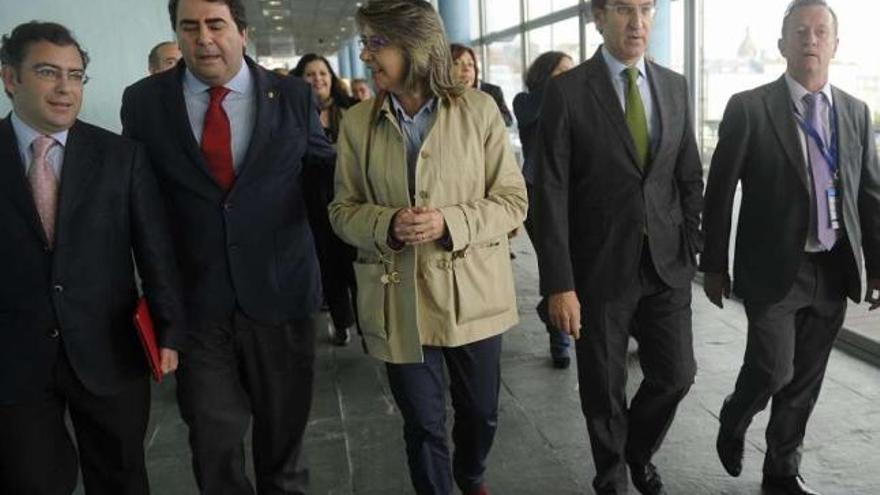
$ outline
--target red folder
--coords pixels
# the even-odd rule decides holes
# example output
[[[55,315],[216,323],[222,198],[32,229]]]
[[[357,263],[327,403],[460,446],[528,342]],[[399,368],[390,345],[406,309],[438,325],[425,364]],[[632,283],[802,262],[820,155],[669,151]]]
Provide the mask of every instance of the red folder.
[[[154,379],[157,383],[161,383],[162,379],[161,362],[156,336],[152,320],[145,297],[139,298],[135,312],[133,316],[134,323]]]

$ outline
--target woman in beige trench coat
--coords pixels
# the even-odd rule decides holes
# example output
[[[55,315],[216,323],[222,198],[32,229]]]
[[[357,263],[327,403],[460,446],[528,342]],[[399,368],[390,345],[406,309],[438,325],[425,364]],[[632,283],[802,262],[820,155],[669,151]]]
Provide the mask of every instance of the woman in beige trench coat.
[[[496,428],[500,371],[501,333],[518,322],[512,270],[508,253],[508,234],[521,226],[527,207],[525,184],[509,146],[505,126],[491,96],[463,87],[453,78],[451,58],[441,19],[428,2],[405,0],[374,0],[359,8],[356,18],[362,34],[361,59],[370,67],[379,93],[376,98],[350,108],[339,135],[335,198],[330,206],[331,223],[339,236],[359,250],[355,264],[360,322],[368,353],[386,362],[389,384],[402,415],[411,478],[417,494],[451,494],[453,478],[463,494],[487,494],[483,473]],[[445,419],[447,385],[453,401],[455,458],[450,462]],[[444,364],[451,383],[445,383]]]

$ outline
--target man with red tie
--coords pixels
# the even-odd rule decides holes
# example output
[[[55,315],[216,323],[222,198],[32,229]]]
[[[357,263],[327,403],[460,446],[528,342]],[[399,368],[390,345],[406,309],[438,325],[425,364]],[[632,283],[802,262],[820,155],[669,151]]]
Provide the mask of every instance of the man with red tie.
[[[158,185],[143,148],[132,141],[78,120],[87,76],[88,57],[64,25],[34,21],[20,25],[2,39],[0,55],[4,88],[14,110],[0,122],[0,423],[0,494],[69,495],[77,483],[77,456],[80,460],[85,494],[147,495],[148,487],[143,444],[149,415],[150,389],[147,364],[131,318],[137,299],[132,252],[158,333],[163,373],[175,369],[184,340],[184,315],[174,254]],[[69,414],[77,440],[75,445],[64,422]]]
[[[257,493],[305,494],[308,474],[298,463],[311,400],[316,315],[322,302],[318,263],[302,195],[301,174],[305,156],[310,164],[332,166],[335,153],[323,134],[309,86],[297,78],[285,78],[262,68],[244,54],[247,38],[247,23],[242,0],[170,0],[169,13],[184,58],[176,68],[147,78],[126,89],[122,109],[123,133],[145,143],[171,214],[172,231],[182,276],[189,321],[189,350],[182,355],[178,374],[178,402],[188,427],[196,479],[202,493],[252,494],[254,490],[245,473],[243,438],[253,420],[253,453]]]

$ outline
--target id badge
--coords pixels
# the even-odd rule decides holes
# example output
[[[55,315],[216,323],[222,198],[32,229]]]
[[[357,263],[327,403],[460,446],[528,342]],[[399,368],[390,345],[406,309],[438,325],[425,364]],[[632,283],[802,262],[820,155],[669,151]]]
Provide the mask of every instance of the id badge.
[[[828,216],[831,229],[838,230],[840,226],[838,215],[839,207],[839,196],[836,187],[831,187],[826,190],[828,210]]]

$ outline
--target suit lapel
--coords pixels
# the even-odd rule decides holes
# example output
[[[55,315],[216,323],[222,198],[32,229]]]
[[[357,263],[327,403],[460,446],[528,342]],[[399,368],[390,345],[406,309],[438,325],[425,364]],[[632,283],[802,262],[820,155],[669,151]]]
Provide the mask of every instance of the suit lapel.
[[[589,86],[594,93],[600,105],[615,129],[630,157],[633,166],[642,173],[638,163],[636,148],[632,136],[626,124],[624,113],[620,106],[618,96],[609,77],[608,68],[603,59],[600,48],[586,64],[586,75]]]
[[[17,140],[9,116],[0,122],[0,185],[6,192],[5,196],[17,207],[22,216],[26,218],[36,234],[45,242],[46,239],[25,173],[25,165],[21,162],[20,151],[17,144]]]
[[[839,172],[844,184],[851,178],[845,176],[848,172],[848,164],[853,163],[860,163],[860,157],[855,157],[851,156],[854,150],[853,139],[858,139],[858,134],[853,124],[855,115],[853,115],[845,97],[837,88],[832,86],[833,104],[833,110],[837,115],[837,129],[833,130],[837,143]],[[855,149],[860,148],[856,145]]]
[[[162,101],[165,106],[166,113],[169,117],[169,125],[173,126],[176,130],[175,134],[180,141],[181,146],[188,157],[191,164],[207,177],[210,181],[216,185],[216,180],[210,172],[192,130],[183,91],[184,91],[182,81],[186,65],[180,64],[178,69],[170,71],[163,80],[163,93]]]
[[[238,169],[238,177],[233,188],[234,192],[236,185],[247,181],[248,177],[256,173],[253,169],[259,169],[258,164],[254,163],[273,136],[273,122],[275,122],[280,94],[277,88],[269,79],[265,71],[250,59],[246,57],[245,59],[253,75],[255,92],[256,114],[254,127],[244,160]]]
[[[86,129],[77,121],[70,130],[65,148],[59,193],[58,210],[56,225],[56,240],[63,239],[66,235],[67,226],[72,225],[72,216],[79,203],[87,196],[86,191],[91,180],[102,165],[97,158],[98,151]]]
[[[806,167],[798,133],[794,119],[790,93],[783,76],[765,92],[764,99],[770,119],[776,134],[788,158],[789,164],[794,167],[806,190],[810,188],[806,172]]]
[[[676,111],[681,112],[686,110],[675,108],[676,96],[668,91],[668,82],[663,76],[661,71],[654,70],[652,62],[646,62],[646,69],[648,73],[648,80],[652,93],[653,111],[658,112],[659,128],[653,130],[654,133],[660,133],[660,137],[656,141],[657,145],[651,148],[651,153],[649,162],[645,168],[646,174],[652,172],[654,159],[660,155],[662,150],[671,144],[670,142],[672,133],[668,131],[673,128],[671,121]]]

